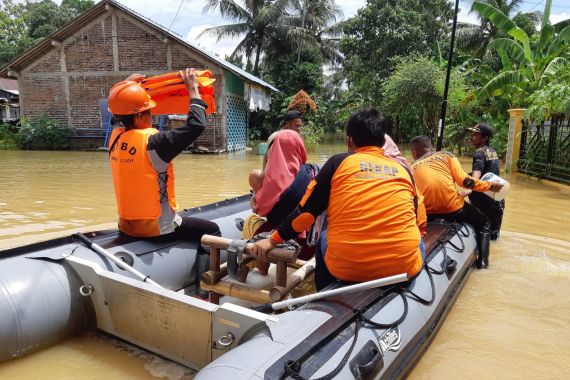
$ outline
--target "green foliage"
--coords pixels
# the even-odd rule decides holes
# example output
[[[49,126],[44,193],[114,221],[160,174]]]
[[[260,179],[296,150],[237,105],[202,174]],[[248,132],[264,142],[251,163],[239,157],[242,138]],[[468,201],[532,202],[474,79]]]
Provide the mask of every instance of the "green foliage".
[[[276,0],[248,1],[241,3],[230,0],[207,0],[204,13],[218,11],[223,18],[235,23],[207,28],[203,33],[217,36],[219,40],[226,37],[235,38],[242,38],[232,55],[244,54],[248,62],[253,61],[252,73],[258,76],[262,55],[269,57],[275,56],[282,57],[294,55],[296,57],[299,49],[311,48],[320,50],[323,57],[333,60],[339,57],[334,45],[328,37],[338,35],[338,31],[334,26],[338,17],[342,16],[342,12],[333,0],[306,0],[302,1]]]
[[[91,0],[64,0],[60,6],[50,0],[45,0],[34,2],[28,0],[24,3],[16,2],[12,0],[2,0],[0,4],[0,65],[5,64],[17,56],[55,31],[64,24],[84,11],[95,3]]]
[[[276,86],[282,92],[272,94],[272,106],[270,111],[266,112],[262,111],[254,113],[250,119],[250,139],[265,139],[273,132],[281,128],[282,120],[287,111],[288,106],[292,96],[300,90],[304,90],[313,97],[322,91],[324,78],[322,66],[324,62],[323,57],[317,49],[303,49],[301,53],[301,63],[296,63],[297,56],[293,54],[279,58],[278,55],[267,56],[261,67],[264,79]],[[322,112],[319,108],[318,115]],[[322,127],[323,123],[317,123]]]
[[[28,2],[23,6],[25,7],[24,20],[28,28],[28,35],[36,41],[42,39],[55,31],[67,21],[74,17],[76,14],[73,9],[64,6],[60,7],[51,0],[43,0],[39,2]]]
[[[504,98],[511,106],[522,107],[526,106],[527,100],[531,94],[539,90],[553,80],[569,65],[568,52],[570,45],[570,25],[556,33],[556,28],[550,25],[548,18],[550,12],[551,0],[547,0],[542,21],[541,29],[537,38],[531,40],[527,33],[505,14],[495,7],[480,1],[475,1],[472,6],[479,14],[489,20],[499,30],[513,39],[503,38],[495,40],[489,47],[495,51],[501,57],[502,65],[500,72],[489,78],[477,91],[477,97],[480,102],[488,101],[491,106],[499,98]]]
[[[65,7],[70,9],[79,14],[84,12],[94,5],[94,1],[92,0],[63,0],[61,3],[61,7]]]
[[[528,36],[532,38],[537,32],[536,28],[537,26],[537,17],[540,14],[532,13],[525,13],[519,12],[512,18],[513,22],[523,30]]]
[[[13,125],[7,124],[0,124],[0,150],[12,150],[18,148],[18,138],[17,133]]]
[[[507,32],[496,26],[499,24],[506,25],[511,23],[518,26],[521,29],[530,37],[536,33],[536,27],[542,15],[538,12],[525,13],[519,12],[511,20],[510,17],[517,11],[521,4],[521,0],[479,0],[477,4],[473,1],[470,9],[471,13],[477,14],[481,20],[479,24],[475,24],[460,22],[457,31],[457,45],[459,49],[470,53],[476,58],[484,60],[491,55],[488,50],[488,46],[495,38],[504,38],[508,36]],[[493,7],[500,11],[505,17],[500,20],[495,18],[493,22],[486,13],[489,6]]]
[[[324,134],[324,130],[322,126],[317,125],[316,121],[311,118],[309,120],[305,120],[303,126],[300,131],[307,151],[315,151],[318,147],[321,140]]]
[[[287,56],[276,55],[268,55],[263,62],[262,71],[264,79],[275,85],[278,89],[286,94],[294,94],[300,90],[304,90],[311,95],[322,89],[324,77],[322,68],[324,61],[322,56],[318,50],[314,49],[304,49],[301,53],[301,60],[297,64],[297,55],[292,54]]]
[[[466,127],[471,127],[480,122],[485,123],[493,127],[494,135],[491,141],[491,145],[497,152],[499,158],[504,159],[507,150],[508,138],[508,114],[501,112],[494,114],[484,113],[478,116],[476,106],[474,109],[475,102],[471,102],[463,105],[464,109],[463,114],[458,116],[452,117],[449,124],[447,124],[444,133],[444,148],[448,150],[456,152],[460,155],[471,155],[475,148],[471,145],[470,138],[471,133],[465,130]]]
[[[453,14],[451,3],[445,0],[368,0],[367,5],[359,10],[357,16],[345,22],[343,29],[344,33],[340,46],[342,51],[345,55],[345,68],[350,83],[366,100],[371,105],[380,103],[382,92],[380,87],[383,80],[389,76],[394,68],[396,62],[390,58],[415,54],[432,55],[438,41],[442,42],[446,38],[448,31],[447,20],[451,19]]]
[[[532,94],[529,98],[529,106],[525,114],[525,119],[530,120],[538,124],[540,124],[552,116],[559,114],[570,115],[570,84],[559,83],[551,82],[544,88]]]
[[[55,120],[48,117],[40,117],[42,118],[32,120],[24,118],[20,120],[20,128],[18,134],[18,141],[19,145],[22,149],[35,150],[58,150],[70,148],[69,137],[72,133],[72,129],[66,125],[62,125]]]
[[[335,98],[320,102],[317,114],[319,125],[321,125],[325,132],[330,133],[336,133],[344,131],[347,122],[351,114],[362,107],[363,103],[363,100],[359,93],[349,90],[344,91],[340,91]]]
[[[450,88],[448,96],[448,104],[445,129],[443,141],[445,149],[456,152],[461,155],[472,148],[469,139],[470,133],[465,131],[465,128],[473,126],[482,120],[477,102],[467,94],[467,89],[464,76],[456,75],[452,76]]]
[[[235,65],[236,66],[242,69],[244,69],[244,56],[242,55],[236,54],[238,55],[225,55],[225,56],[224,60]]]
[[[3,0],[0,4],[0,66],[8,62],[28,48],[32,46],[35,40],[27,33],[26,25],[23,17],[25,10],[22,4],[14,4],[12,0]]]
[[[434,62],[423,56],[400,58],[393,74],[387,79],[382,88],[383,92],[382,108],[395,122],[398,129],[397,137],[402,138],[406,141],[418,134],[427,134],[434,137],[437,129],[440,108],[443,92],[442,80],[445,72]]]
[[[289,105],[293,96],[286,97],[281,93],[275,95],[273,98],[271,111],[262,113],[258,112],[251,115],[255,120],[256,125],[252,126],[250,117],[250,139],[266,139],[272,133],[280,129],[283,125],[283,118],[289,109]],[[304,141],[306,149],[310,151],[316,150],[324,134],[325,128],[323,124],[322,112],[319,105],[316,113],[312,112],[307,112],[303,113],[303,126],[300,131]]]

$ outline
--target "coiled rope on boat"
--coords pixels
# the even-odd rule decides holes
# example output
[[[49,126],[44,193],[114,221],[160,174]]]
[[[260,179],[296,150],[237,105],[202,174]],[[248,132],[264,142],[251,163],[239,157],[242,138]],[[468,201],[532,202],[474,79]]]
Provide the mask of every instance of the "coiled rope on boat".
[[[354,321],[355,323],[354,338],[349,348],[335,369],[323,376],[311,380],[331,380],[343,369],[355,348],[358,337],[358,333],[361,327],[377,330],[382,329],[389,329],[398,325],[404,321],[408,313],[408,298],[412,299],[421,304],[427,306],[431,306],[435,300],[435,286],[433,275],[442,275],[447,273],[447,269],[451,259],[447,254],[446,244],[449,244],[454,251],[462,253],[465,248],[465,243],[462,239],[469,237],[469,229],[463,224],[454,224],[450,231],[457,235],[460,242],[460,248],[449,240],[438,239],[436,246],[441,246],[444,258],[442,262],[441,270],[437,270],[430,267],[428,263],[424,261],[423,266],[427,274],[430,281],[431,293],[431,299],[426,299],[413,292],[404,285],[399,285],[396,291],[402,299],[404,307],[402,314],[396,321],[386,324],[375,322],[370,319],[365,317],[365,310],[361,309],[352,309],[355,313]],[[289,360],[284,363],[284,370],[287,375],[296,380],[310,380],[301,375],[302,367],[304,363],[323,343],[316,345],[310,350],[297,360]],[[407,283],[412,283],[413,279]]]

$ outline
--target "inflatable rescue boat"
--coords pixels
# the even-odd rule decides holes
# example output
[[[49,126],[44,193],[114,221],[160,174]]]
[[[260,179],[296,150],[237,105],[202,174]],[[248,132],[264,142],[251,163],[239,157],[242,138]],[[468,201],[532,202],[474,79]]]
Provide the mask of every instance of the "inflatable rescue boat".
[[[415,278],[381,287],[345,292],[347,284],[336,283],[324,290],[338,294],[288,308],[290,295],[314,267],[314,263],[298,260],[294,252],[282,249],[274,255],[273,276],[261,276],[254,270],[244,270],[248,256],[240,249],[240,221],[250,213],[249,195],[201,207],[185,210],[180,214],[208,219],[218,223],[227,244],[213,248],[210,269],[202,278],[202,284],[210,291],[212,303],[191,297],[196,276],[195,261],[197,243],[142,240],[125,236],[115,231],[101,231],[85,234],[88,245],[72,236],[0,251],[0,362],[7,361],[52,345],[70,336],[95,328],[198,371],[196,379],[265,379],[304,378],[373,379],[402,377],[410,370],[430,343],[469,275],[476,255],[476,241],[471,227],[443,222],[428,224],[424,269]],[[114,258],[109,258],[98,251],[98,247]]]

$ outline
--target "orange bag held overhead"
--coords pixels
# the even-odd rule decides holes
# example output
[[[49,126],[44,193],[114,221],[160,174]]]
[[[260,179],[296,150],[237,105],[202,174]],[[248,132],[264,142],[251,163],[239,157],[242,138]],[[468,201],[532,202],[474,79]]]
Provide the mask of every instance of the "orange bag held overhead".
[[[148,78],[142,81],[141,85],[156,103],[156,107],[152,109],[152,114],[187,114],[189,110],[189,94],[185,86],[180,72],[173,72]],[[216,108],[214,96],[214,89],[213,84],[216,80],[210,70],[196,71],[199,87],[199,91],[204,101],[208,106],[206,113],[211,114],[216,112]]]

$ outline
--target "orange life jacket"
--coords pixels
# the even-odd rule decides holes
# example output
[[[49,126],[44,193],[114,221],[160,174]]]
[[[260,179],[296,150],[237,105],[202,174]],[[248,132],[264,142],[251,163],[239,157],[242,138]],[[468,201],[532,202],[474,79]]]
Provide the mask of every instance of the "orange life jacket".
[[[176,226],[173,224],[178,206],[175,199],[174,186],[174,175],[172,162],[166,163],[147,149],[148,138],[159,131],[153,128],[126,130],[122,128],[115,128],[111,136],[110,159],[119,217],[119,229],[128,235],[140,237],[146,237],[157,236],[172,232]]]
[[[142,81],[141,85],[156,104],[156,106],[151,111],[153,115],[172,114],[185,114],[189,113],[190,96],[179,71],[160,75],[148,78]],[[199,87],[199,91],[203,101],[209,106],[206,110],[207,116],[217,112],[213,85],[216,80],[213,76],[212,72],[208,70],[196,71]]]

